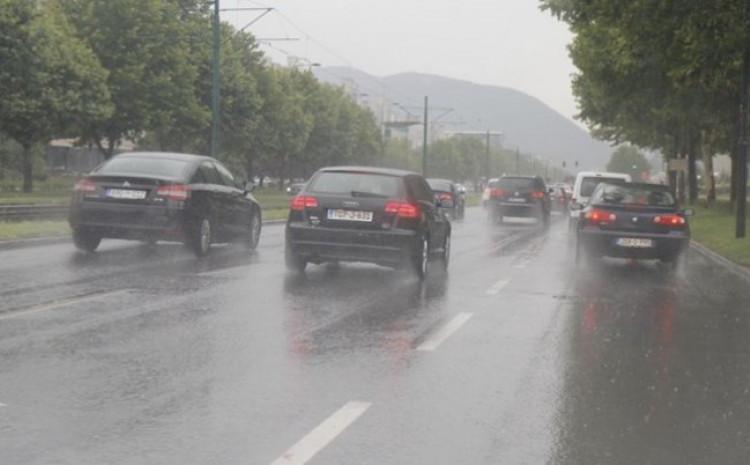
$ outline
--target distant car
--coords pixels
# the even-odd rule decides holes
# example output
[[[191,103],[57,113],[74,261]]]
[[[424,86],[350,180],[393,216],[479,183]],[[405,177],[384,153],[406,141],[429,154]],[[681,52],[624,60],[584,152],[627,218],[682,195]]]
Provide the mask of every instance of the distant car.
[[[448,179],[430,178],[427,182],[434,193],[436,198],[440,203],[440,209],[449,215],[453,219],[463,219],[465,211],[465,197],[461,193],[459,185]]]
[[[657,259],[670,264],[675,264],[690,244],[690,230],[688,219],[693,210],[681,210],[668,187],[663,185],[640,183],[613,183],[605,182],[599,184],[592,194],[589,203],[582,211],[577,227],[576,261],[606,256],[611,257],[642,259]]]
[[[250,249],[256,249],[261,233],[261,207],[251,194],[253,184],[241,185],[226,167],[212,157],[156,152],[135,152],[118,155],[103,163],[75,185],[70,208],[69,219],[76,248],[93,253],[103,238],[133,239],[151,242],[162,240],[184,241],[199,256],[205,255],[213,242],[241,241]]]
[[[564,187],[559,185],[554,185],[549,188],[551,209],[553,211],[563,212],[567,213],[569,197]]]
[[[490,220],[496,224],[502,224],[505,217],[512,217],[535,218],[545,225],[549,224],[551,208],[549,194],[543,179],[539,177],[511,176],[505,176],[489,183],[490,192],[488,204]]]
[[[487,184],[482,193],[481,202],[482,207],[485,208],[487,207],[490,199],[490,194],[491,188],[490,186],[499,181],[499,178],[492,178],[488,180]]]
[[[369,262],[385,266],[410,268],[422,279],[427,275],[430,261],[436,257],[447,268],[450,255],[451,225],[436,203],[431,188],[422,176],[406,171],[354,166],[323,168],[313,175],[300,194],[293,199],[286,228],[285,260],[289,269],[303,272],[308,263],[351,261]]]
[[[582,208],[584,208],[591,195],[599,183],[604,182],[630,182],[631,178],[629,174],[606,172],[580,172],[577,176],[573,188],[572,196],[569,202],[568,217],[569,215],[569,230],[574,230]]]
[[[285,190],[288,195],[295,195],[299,194],[304,187],[306,183],[294,183],[288,186],[287,186]]]

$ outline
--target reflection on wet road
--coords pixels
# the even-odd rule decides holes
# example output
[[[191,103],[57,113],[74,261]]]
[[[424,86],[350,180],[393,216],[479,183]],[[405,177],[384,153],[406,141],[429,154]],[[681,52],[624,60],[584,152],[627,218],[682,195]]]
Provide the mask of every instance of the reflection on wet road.
[[[471,208],[465,221],[454,223],[452,264],[447,274],[436,269],[424,284],[407,273],[367,265],[311,266],[304,276],[288,275],[283,266],[283,226],[266,226],[258,253],[249,256],[240,246],[217,247],[207,259],[197,261],[181,245],[161,244],[154,247],[119,241],[105,242],[97,254],[81,255],[66,244],[0,251],[0,464],[436,464],[479,463],[628,464],[744,463],[750,454],[750,351],[747,283],[693,254],[686,269],[674,275],[656,265],[609,261],[584,269],[575,269],[564,222],[555,222],[549,230],[526,225],[489,226],[480,210]]]

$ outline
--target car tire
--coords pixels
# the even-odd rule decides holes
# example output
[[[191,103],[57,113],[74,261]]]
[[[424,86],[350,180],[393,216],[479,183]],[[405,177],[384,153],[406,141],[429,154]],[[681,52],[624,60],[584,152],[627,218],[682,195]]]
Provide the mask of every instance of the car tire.
[[[451,241],[451,236],[452,235],[448,234],[445,239],[443,247],[443,252],[441,256],[441,260],[444,270],[448,269],[450,261]]]
[[[93,252],[97,249],[101,242],[102,238],[99,236],[91,233],[82,228],[75,228],[73,231],[73,241],[76,248],[81,251],[89,253]]]
[[[252,251],[256,250],[260,240],[262,228],[262,221],[261,212],[257,209],[253,209],[251,216],[249,225],[248,236],[246,239],[245,244],[248,250]]]
[[[285,263],[288,270],[299,273],[304,273],[307,265],[307,260],[302,257],[298,254],[294,252],[291,246],[287,243],[285,247]]]
[[[194,254],[198,257],[202,257],[208,254],[211,246],[212,236],[212,225],[210,219],[207,217],[201,217],[196,223],[194,229],[191,233],[189,240],[190,246]]]
[[[429,240],[426,235],[422,235],[413,252],[413,265],[415,273],[420,280],[424,280],[428,274],[429,264]]]

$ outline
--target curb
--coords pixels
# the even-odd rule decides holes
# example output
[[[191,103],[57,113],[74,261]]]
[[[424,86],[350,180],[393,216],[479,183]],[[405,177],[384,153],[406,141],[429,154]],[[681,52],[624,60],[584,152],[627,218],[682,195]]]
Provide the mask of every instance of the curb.
[[[750,269],[738,264],[715,252],[703,245],[693,240],[691,243],[691,247],[706,258],[724,267],[729,271],[737,276],[746,280],[750,281]]]
[[[60,235],[56,236],[50,236],[24,239],[6,240],[0,240],[0,251],[23,248],[27,248],[45,245],[53,245],[72,242],[69,235]],[[261,223],[264,225],[276,225],[285,224],[287,220],[285,219],[276,219],[272,220],[265,220]]]

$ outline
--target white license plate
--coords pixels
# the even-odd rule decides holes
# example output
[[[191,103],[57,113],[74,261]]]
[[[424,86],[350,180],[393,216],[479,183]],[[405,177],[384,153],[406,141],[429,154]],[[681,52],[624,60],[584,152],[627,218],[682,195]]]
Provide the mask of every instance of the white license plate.
[[[147,192],[142,190],[118,189],[106,189],[106,196],[110,198],[118,199],[139,200],[145,199]]]
[[[373,212],[369,211],[350,210],[340,209],[329,209],[327,213],[327,218],[330,220],[353,221],[366,222],[371,222],[373,218]]]
[[[526,201],[526,199],[522,198],[509,198],[508,200],[509,202],[518,203],[525,203]]]
[[[651,239],[629,238],[619,238],[616,242],[617,245],[622,247],[639,248],[649,248],[653,247],[653,242]]]

